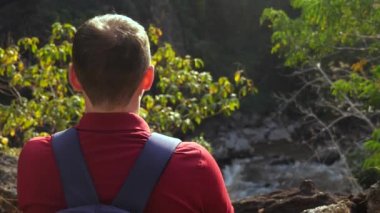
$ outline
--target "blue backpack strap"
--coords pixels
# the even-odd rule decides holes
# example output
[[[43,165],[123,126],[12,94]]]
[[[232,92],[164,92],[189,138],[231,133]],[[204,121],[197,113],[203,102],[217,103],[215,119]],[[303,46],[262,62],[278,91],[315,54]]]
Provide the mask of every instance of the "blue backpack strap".
[[[137,159],[132,169],[119,193],[113,202],[113,205],[133,213],[142,213],[153,190],[169,160],[181,140],[156,133],[153,133],[144,147]]]
[[[56,133],[52,136],[52,146],[60,173],[61,181],[62,182],[67,206],[69,208],[94,204],[98,204],[99,203],[96,191],[93,185],[93,183],[88,171],[85,161],[82,154],[77,132],[75,128],[72,128]]]

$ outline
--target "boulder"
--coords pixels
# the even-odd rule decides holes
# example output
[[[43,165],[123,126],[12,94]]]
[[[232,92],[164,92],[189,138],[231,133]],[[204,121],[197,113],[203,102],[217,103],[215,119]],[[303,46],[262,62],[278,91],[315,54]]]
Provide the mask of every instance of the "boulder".
[[[290,134],[286,128],[277,128],[275,129],[274,129],[269,133],[268,138],[269,141],[292,141],[291,135]]]
[[[355,196],[351,195],[339,195],[321,192],[316,188],[314,183],[309,180],[305,180],[300,185],[298,189],[288,189],[275,192],[265,195],[257,196],[234,202],[235,213],[380,213],[380,182],[374,185],[365,193],[361,193]]]
[[[380,181],[370,187],[367,194],[367,213],[380,213]]]
[[[338,149],[334,147],[322,147],[317,150],[315,154],[312,158],[312,161],[319,163],[322,163],[329,166],[333,164],[341,159],[341,156]]]
[[[304,180],[300,185],[298,189],[294,188],[294,189],[283,190],[271,193],[267,195],[258,196],[242,200],[234,203],[235,211],[237,213],[254,213],[258,212],[269,213],[299,213],[304,210],[314,208],[325,205],[336,203],[336,199],[333,195],[326,193],[321,192],[317,190],[312,182],[308,180]]]
[[[351,211],[351,205],[352,205],[350,201],[340,201],[336,204],[334,204],[318,207],[313,209],[305,210],[301,213],[350,213]]]

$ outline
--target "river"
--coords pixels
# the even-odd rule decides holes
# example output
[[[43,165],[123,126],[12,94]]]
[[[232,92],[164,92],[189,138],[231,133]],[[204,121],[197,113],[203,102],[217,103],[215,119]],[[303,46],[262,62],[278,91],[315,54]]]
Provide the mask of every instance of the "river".
[[[313,181],[318,189],[328,192],[353,193],[360,191],[355,181],[336,147],[326,143],[318,145],[312,144],[297,137],[302,125],[296,122],[280,122],[275,116],[263,117],[256,115],[243,115],[239,113],[231,118],[225,118],[212,120],[201,126],[201,130],[205,132],[205,138],[209,140],[214,148],[213,154],[221,166],[226,185],[232,200],[237,200],[251,196],[265,194],[278,190],[290,188],[298,186],[302,180],[309,179]]]

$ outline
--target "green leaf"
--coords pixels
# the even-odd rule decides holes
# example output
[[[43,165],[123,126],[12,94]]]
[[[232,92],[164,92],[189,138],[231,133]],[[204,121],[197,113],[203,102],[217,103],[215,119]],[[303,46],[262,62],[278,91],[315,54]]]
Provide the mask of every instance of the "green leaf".
[[[235,83],[239,84],[240,83],[241,75],[242,71],[239,71],[235,72],[234,78],[235,82]]]
[[[148,95],[149,96],[145,96],[146,109],[149,110],[153,108],[155,102],[153,98],[152,97]]]
[[[204,67],[204,63],[201,59],[195,58],[194,61],[196,70],[197,69],[202,69]]]

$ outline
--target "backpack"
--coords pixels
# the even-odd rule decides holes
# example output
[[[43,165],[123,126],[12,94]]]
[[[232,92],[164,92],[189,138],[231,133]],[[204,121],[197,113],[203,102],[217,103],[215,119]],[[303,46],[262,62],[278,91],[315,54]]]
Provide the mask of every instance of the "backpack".
[[[82,154],[77,132],[75,128],[69,128],[69,129],[56,133],[52,137],[52,147],[59,170],[64,192],[66,202],[68,208],[58,211],[58,213],[101,213],[105,212],[110,213],[142,213],[152,192],[173,152],[181,141],[178,139],[155,133],[153,133],[144,147],[131,170],[124,184],[115,199],[113,200],[112,205],[105,205],[100,203],[87,168]]]

